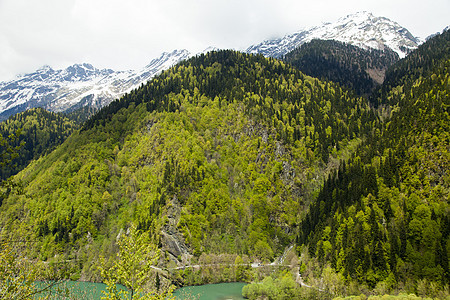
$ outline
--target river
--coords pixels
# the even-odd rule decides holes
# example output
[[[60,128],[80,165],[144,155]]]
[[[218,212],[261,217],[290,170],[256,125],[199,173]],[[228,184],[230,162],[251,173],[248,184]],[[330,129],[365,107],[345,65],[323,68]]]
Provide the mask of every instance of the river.
[[[42,297],[50,296],[50,299],[67,299],[66,296],[70,299],[91,300],[98,300],[105,295],[101,292],[106,290],[106,285],[102,283],[72,281],[63,281],[59,283],[54,286],[48,291],[43,293],[37,294],[35,298]],[[35,283],[39,289],[48,286],[48,283],[44,284],[40,282]],[[124,290],[126,289],[123,285],[118,285],[118,290]]]
[[[242,296],[242,288],[247,284],[237,282],[239,283],[229,283],[211,284],[196,286],[190,286],[177,289],[174,293],[177,300],[193,299],[191,296],[196,296],[194,299],[205,300],[239,300],[244,299]],[[83,282],[71,281],[65,281],[54,286],[49,292],[36,295],[37,296],[46,296],[51,295],[50,299],[66,299],[65,295],[68,292],[70,296],[80,299],[93,300],[101,299],[103,295],[101,290],[106,290],[106,285],[102,283]],[[122,286],[119,286],[119,289],[126,289]],[[42,285],[42,283],[37,283],[38,287]]]
[[[197,297],[193,299],[206,300],[239,300],[244,299],[242,295],[242,289],[247,283],[229,283],[211,284],[196,286],[190,286],[181,288],[176,290],[174,294],[178,300],[192,299],[192,295]]]

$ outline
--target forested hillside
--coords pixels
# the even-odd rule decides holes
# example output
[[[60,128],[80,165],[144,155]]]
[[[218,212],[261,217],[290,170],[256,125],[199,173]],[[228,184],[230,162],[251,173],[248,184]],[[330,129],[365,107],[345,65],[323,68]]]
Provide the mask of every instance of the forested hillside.
[[[230,51],[220,51],[201,55],[171,68],[145,85],[104,108],[53,152],[31,164],[13,180],[22,182],[23,191],[12,192],[2,205],[0,217],[3,232],[11,238],[20,237],[37,241],[29,250],[29,255],[45,260],[59,255],[77,261],[74,269],[85,278],[95,278],[98,253],[109,256],[114,253],[116,235],[133,221],[139,229],[148,232],[163,250],[163,257],[176,261],[184,254],[221,253],[249,254],[256,258],[270,260],[295,239],[297,226],[303,211],[329,171],[354,151],[364,135],[371,131],[378,118],[363,99],[350,97],[348,92],[335,84],[311,78],[277,60]]]
[[[79,125],[84,123],[86,121],[98,111],[100,109],[87,105],[86,105],[64,113],[65,116],[74,122]]]
[[[386,70],[397,61],[399,60],[398,54],[388,48],[381,50],[372,49],[367,50],[348,44],[332,40],[315,40],[306,43],[289,53],[285,55],[283,59],[297,68],[304,73],[313,77],[336,82],[348,88],[353,90],[359,95],[370,95],[384,80]]]
[[[450,282],[449,262],[450,248],[450,207],[449,203],[450,185],[450,118],[449,114],[450,100],[450,31],[432,39],[388,71],[386,82],[382,89],[380,103],[389,103],[391,110],[381,130],[375,130],[359,147],[351,159],[341,163],[339,168],[331,173],[300,227],[299,244],[307,244],[311,255],[317,257],[322,266],[329,265],[347,280],[347,284],[354,282],[367,285],[372,288],[383,286],[388,291],[401,288],[413,292],[420,287],[426,295]]]
[[[197,56],[176,65],[98,112],[70,135],[74,127],[69,119],[37,109],[18,115],[1,125],[3,138],[23,127],[19,140],[5,149],[13,154],[13,148],[24,141],[18,162],[33,161],[0,189],[3,196],[0,211],[0,236],[3,241],[20,240],[28,245],[21,250],[25,258],[67,264],[66,277],[87,280],[103,280],[97,267],[102,263],[112,265],[120,237],[140,233],[145,242],[158,247],[162,256],[152,258],[161,267],[190,264],[191,260],[211,266],[211,259],[223,259],[228,267],[235,260],[233,276],[224,271],[218,277],[209,270],[179,270],[171,275],[181,282],[198,284],[218,279],[257,280],[245,265],[251,261],[271,262],[291,248],[289,272],[266,272],[270,277],[246,290],[254,298],[273,292],[324,298],[363,293],[418,292],[422,295],[448,295],[450,243],[450,148],[450,36],[448,31],[435,37],[386,71],[386,80],[368,99],[354,95],[370,93],[375,85],[372,70],[383,70],[397,59],[391,52],[361,52],[348,45],[325,41],[315,41],[292,54],[292,65],[280,60],[230,51],[215,51]],[[294,66],[296,60],[303,63],[325,81],[307,76]],[[295,287],[307,281],[310,293]],[[370,101],[379,107],[371,109]],[[49,151],[64,140],[53,152]]]
[[[395,98],[389,97],[389,93],[397,86],[407,85],[414,83],[414,79],[418,79],[421,77],[431,76],[435,70],[437,68],[444,63],[450,52],[450,48],[449,41],[450,31],[446,29],[443,33],[436,36],[431,39],[410,54],[406,59],[402,60],[387,71],[385,82],[382,87],[373,94],[371,98],[371,101],[378,105],[385,104],[396,105],[399,99]]]
[[[63,115],[46,111],[40,108],[36,108],[14,115],[5,121],[0,123],[0,133],[2,137],[7,138],[12,134],[18,136],[9,146],[16,147],[20,145],[17,157],[8,164],[3,166],[0,171],[0,178],[4,180],[26,167],[31,160],[39,158],[41,155],[49,153],[57,146],[61,144],[73,131],[77,127],[75,123]]]

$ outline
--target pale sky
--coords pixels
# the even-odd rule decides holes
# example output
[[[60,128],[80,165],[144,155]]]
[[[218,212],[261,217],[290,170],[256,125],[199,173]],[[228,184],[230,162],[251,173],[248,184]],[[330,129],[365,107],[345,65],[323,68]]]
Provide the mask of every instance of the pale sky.
[[[450,24],[450,0],[311,0],[307,1],[291,0],[134,0],[0,0],[0,81],[13,79],[18,74],[32,72],[44,65],[49,65],[55,69],[64,68],[75,63],[89,62],[98,68],[111,68],[117,70],[140,69],[162,53],[178,49],[186,49],[196,53],[208,47],[243,49],[267,39],[293,33],[301,29],[319,25],[325,22],[333,22],[342,17],[360,11],[371,11],[375,16],[386,17],[405,27],[415,36],[423,38],[442,30]]]

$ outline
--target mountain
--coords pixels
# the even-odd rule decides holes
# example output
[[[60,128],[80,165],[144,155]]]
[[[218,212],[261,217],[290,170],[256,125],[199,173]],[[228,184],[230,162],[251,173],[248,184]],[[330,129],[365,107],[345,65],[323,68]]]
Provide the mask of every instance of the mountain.
[[[387,47],[393,50],[402,58],[421,44],[422,40],[414,36],[405,28],[395,22],[383,17],[376,17],[368,12],[360,12],[358,13],[349,15],[333,23],[327,23],[299,31],[281,38],[267,40],[259,44],[250,46],[246,51],[248,53],[259,53],[270,57],[281,58],[285,55],[301,45],[314,39],[329,40],[336,40],[366,49],[371,48],[381,50]]]
[[[450,168],[450,83],[449,73],[450,63],[450,30],[432,38],[412,53],[389,69],[389,79],[384,84],[381,103],[389,104],[389,108],[381,111],[385,122],[369,135],[352,157],[330,175],[300,226],[299,244],[308,245],[310,254],[316,257],[323,266],[328,264],[349,282],[354,281],[374,288],[383,284],[388,288],[417,281],[417,290],[410,286],[407,290],[429,296],[437,294],[430,286],[443,287],[450,282],[450,204],[450,178],[448,172]]]
[[[14,240],[28,238],[36,242],[28,249],[30,256],[45,260],[60,256],[73,263],[73,269],[85,279],[98,280],[95,266],[99,255],[113,257],[117,235],[132,222],[149,235],[162,250],[161,264],[181,264],[185,257],[196,259],[207,253],[245,254],[264,260],[271,260],[295,239],[298,217],[322,183],[327,173],[354,150],[376,121],[376,115],[367,103],[334,83],[319,81],[278,60],[231,51],[214,51],[184,61],[155,77],[145,85],[134,90],[103,108],[51,153],[34,161],[13,179],[23,184],[23,190],[11,190],[1,206],[0,225],[2,232]]]
[[[42,107],[53,112],[65,112],[84,111],[76,116],[79,120],[84,120],[84,113],[90,113],[108,104],[119,97],[146,82],[156,74],[180,61],[193,56],[186,50],[176,50],[170,53],[163,53],[160,57],[153,60],[143,69],[135,71],[116,71],[109,69],[98,69],[89,64],[77,64],[62,70],[53,70],[50,66],[45,66],[33,73],[19,76],[17,79],[0,83],[0,121],[5,120],[9,116],[33,107]],[[340,19],[335,23],[329,23],[303,30],[280,39],[270,40],[247,48],[246,53],[260,53],[264,55],[279,58],[306,42],[316,39],[322,39],[342,41],[365,49],[372,48],[382,50],[388,46],[402,57],[422,42],[410,34],[408,30],[385,18],[375,17],[370,13],[362,12]]]
[[[384,83],[381,87],[372,97],[375,100],[371,101],[378,104],[384,104],[391,99],[388,95],[391,89],[396,86],[399,86],[408,82],[410,77],[417,78],[421,76],[429,76],[436,66],[436,62],[440,61],[447,56],[450,51],[450,46],[447,38],[450,34],[450,30],[445,30],[440,34],[429,40],[415,51],[410,54],[411,57],[400,61],[387,70]]]
[[[372,91],[384,81],[386,70],[397,61],[399,60],[398,54],[386,47],[384,50],[370,49],[365,50],[359,47],[332,40],[325,41],[321,40],[313,40],[284,55],[284,60],[294,66],[307,75],[325,80],[337,82],[351,89],[355,90],[358,95],[370,95]]]
[[[285,290],[283,298],[330,299],[341,296],[359,295],[354,299],[367,299],[366,295],[407,292],[440,299],[448,299],[450,243],[450,178],[449,55],[450,33],[444,31],[389,68],[379,96],[381,105],[376,109],[364,98],[337,83],[307,76],[283,60],[233,51],[214,51],[182,61],[101,109],[52,152],[33,161],[1,188],[0,233],[2,240],[16,242],[27,262],[44,261],[43,267],[64,268],[64,275],[83,280],[101,281],[98,265],[114,262],[118,240],[129,232],[132,223],[149,242],[160,250],[158,266],[153,266],[160,276],[181,284],[196,284],[232,280],[252,281],[268,276],[261,284],[261,298],[274,294],[274,288]],[[286,297],[292,290],[311,291],[311,297]],[[254,261],[263,263],[254,268]]]
[[[437,32],[433,34],[431,34],[424,39],[427,41],[436,36],[440,34],[445,32],[446,31],[450,29],[450,25],[448,26],[446,26],[441,32]]]
[[[186,50],[176,50],[170,53],[164,53],[159,57],[154,59],[142,69],[137,71],[114,71],[110,69],[98,69],[89,64],[76,64],[63,70],[53,70],[50,66],[45,66],[30,74],[21,75],[15,80],[0,83],[0,120],[4,120],[9,116],[33,107],[42,107],[53,112],[70,112],[86,106],[98,109],[104,106],[147,81],[160,72],[182,60],[189,58],[191,54]]]

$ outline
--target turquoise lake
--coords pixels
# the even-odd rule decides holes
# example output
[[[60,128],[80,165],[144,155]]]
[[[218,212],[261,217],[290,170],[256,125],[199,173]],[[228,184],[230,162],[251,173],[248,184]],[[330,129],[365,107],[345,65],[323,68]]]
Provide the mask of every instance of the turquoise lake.
[[[219,284],[212,284],[197,286],[190,286],[181,288],[176,290],[174,294],[177,300],[192,299],[188,296],[198,296],[201,298],[196,298],[194,299],[207,300],[238,300],[245,299],[242,295],[242,289],[247,283],[221,283]]]
[[[193,295],[195,299],[204,300],[240,300],[245,299],[242,295],[242,289],[247,283],[222,283],[218,284],[211,284],[196,286],[191,286],[180,288],[173,292],[177,300],[193,299]],[[68,292],[71,297],[76,297],[76,299],[97,300],[103,296],[102,291],[106,289],[106,285],[102,283],[67,281],[53,287],[50,292],[50,299],[66,299],[66,293]],[[48,295],[48,292],[35,296],[41,296]],[[125,289],[122,285],[119,289]]]

